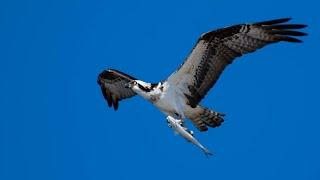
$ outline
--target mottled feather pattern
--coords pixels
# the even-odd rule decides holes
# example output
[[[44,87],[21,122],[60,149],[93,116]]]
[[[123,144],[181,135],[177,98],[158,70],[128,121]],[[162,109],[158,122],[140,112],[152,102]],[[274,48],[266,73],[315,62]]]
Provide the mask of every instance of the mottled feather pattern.
[[[198,105],[198,106],[192,109],[191,112],[187,112],[186,116],[187,114],[188,119],[190,119],[194,126],[202,132],[208,130],[208,127],[212,127],[212,128],[220,126],[224,121],[223,117],[226,116],[222,113],[219,113],[211,110],[205,107]]]
[[[192,124],[196,127],[197,127],[198,130],[202,132],[205,131],[209,130],[208,129],[207,125],[202,120],[200,116],[197,116],[197,117],[191,120]]]
[[[99,74],[98,79],[97,81],[101,88],[102,93],[107,102],[109,107],[113,106],[115,110],[117,110],[119,106],[119,102],[123,99],[129,98],[135,95],[136,95],[136,93],[130,89],[126,88],[125,89],[125,84],[130,82],[134,80],[136,80],[136,78],[135,78],[117,70],[110,69],[104,71]]]
[[[201,35],[196,45],[189,56],[176,72],[169,77],[168,80],[180,86],[189,102],[186,102],[193,107],[196,107],[197,105],[210,89],[216,82],[221,74],[228,64],[232,63],[235,58],[247,53],[253,52],[265,46],[265,45],[282,41],[293,42],[300,42],[302,41],[291,36],[303,36],[307,34],[305,33],[294,30],[306,27],[306,25],[298,24],[281,24],[290,20],[290,18],[282,18],[284,19],[279,19],[250,24],[241,24],[212,31]],[[191,74],[186,78],[181,78],[187,74]]]

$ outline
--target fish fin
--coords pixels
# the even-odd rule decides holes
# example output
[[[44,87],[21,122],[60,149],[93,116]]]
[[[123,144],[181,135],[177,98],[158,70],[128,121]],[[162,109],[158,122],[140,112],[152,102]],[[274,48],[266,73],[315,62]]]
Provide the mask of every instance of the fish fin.
[[[205,154],[207,158],[208,158],[213,155],[208,149],[204,148],[203,151]]]

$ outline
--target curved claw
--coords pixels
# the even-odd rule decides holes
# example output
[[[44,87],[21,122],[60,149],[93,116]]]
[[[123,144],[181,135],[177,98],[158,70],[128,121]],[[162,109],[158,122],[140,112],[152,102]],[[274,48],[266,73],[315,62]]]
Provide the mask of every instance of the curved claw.
[[[194,136],[194,132],[193,131],[186,128],[185,130],[191,135]]]
[[[167,124],[169,128],[172,128],[172,126],[167,118]]]

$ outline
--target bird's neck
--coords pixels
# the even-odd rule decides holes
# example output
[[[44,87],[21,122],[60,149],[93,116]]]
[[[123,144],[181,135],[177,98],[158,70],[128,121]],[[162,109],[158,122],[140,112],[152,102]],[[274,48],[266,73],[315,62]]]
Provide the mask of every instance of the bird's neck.
[[[161,83],[154,84],[150,83],[147,83],[143,85],[145,86],[140,85],[140,87],[138,84],[137,88],[133,89],[137,94],[143,97],[143,98],[152,102],[156,101],[161,94],[161,89],[160,87]]]

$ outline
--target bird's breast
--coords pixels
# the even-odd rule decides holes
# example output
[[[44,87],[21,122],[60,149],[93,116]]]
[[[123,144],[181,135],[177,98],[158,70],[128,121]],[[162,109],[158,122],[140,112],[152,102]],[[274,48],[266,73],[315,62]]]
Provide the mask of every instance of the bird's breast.
[[[172,91],[169,90],[162,93],[159,98],[154,104],[157,108],[158,108],[164,113],[168,115],[175,115],[178,111],[179,113],[178,107],[176,93]]]

